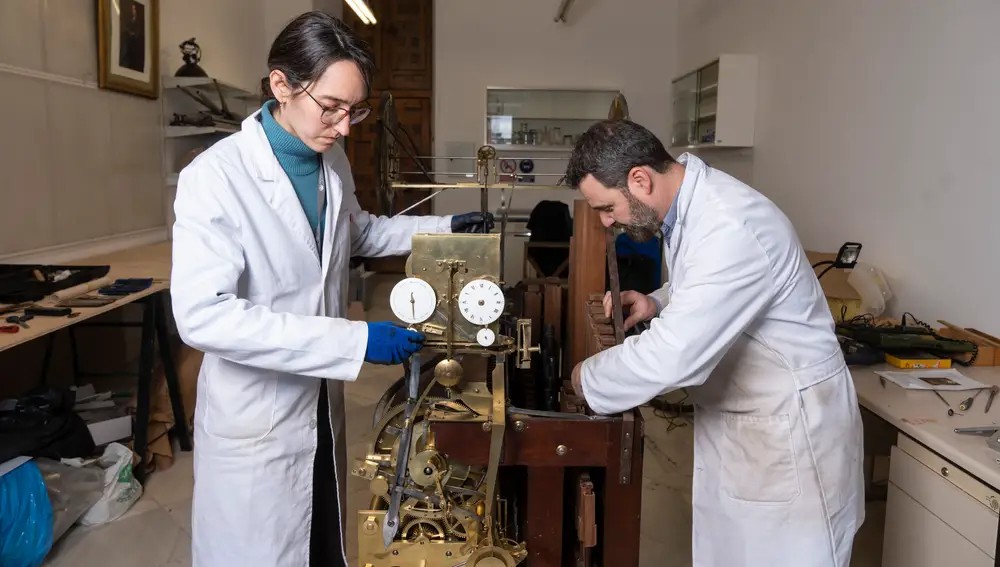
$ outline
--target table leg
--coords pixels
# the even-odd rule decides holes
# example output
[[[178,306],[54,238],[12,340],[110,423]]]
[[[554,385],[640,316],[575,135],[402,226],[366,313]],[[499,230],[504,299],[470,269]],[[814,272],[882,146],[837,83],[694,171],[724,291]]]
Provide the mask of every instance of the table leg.
[[[47,387],[47,379],[50,367],[55,343],[56,333],[50,333],[46,339],[46,345],[43,357],[43,364],[41,372],[41,378],[40,382],[43,387]]]
[[[528,467],[527,492],[527,518],[526,518],[528,562],[532,567],[562,567],[563,522],[563,505],[565,469],[561,467]]]
[[[614,565],[618,567],[638,567],[639,559],[641,503],[642,483],[642,422],[640,417],[634,421],[634,434],[630,436],[632,445],[631,458],[631,473],[627,484],[621,484],[621,442],[609,442],[608,456],[603,493],[603,515],[600,535],[603,545],[603,565]],[[621,439],[621,423],[610,428],[611,439],[617,441]]]
[[[138,463],[134,469],[134,476],[141,482],[145,480],[145,469],[148,444],[148,429],[150,410],[150,396],[155,350],[155,301],[158,297],[154,295],[142,300],[143,309],[140,356],[134,438],[134,451],[138,458]]]
[[[175,362],[170,344],[170,339],[167,327],[167,319],[164,304],[166,298],[162,296],[166,292],[156,294],[150,299],[154,304],[154,314],[155,326],[160,355],[174,417],[174,431],[178,438],[181,450],[186,451],[192,450],[186,414],[184,406]]]
[[[72,368],[74,384],[80,386],[80,381],[79,358],[77,339],[74,327],[70,325],[67,329],[70,341]]]

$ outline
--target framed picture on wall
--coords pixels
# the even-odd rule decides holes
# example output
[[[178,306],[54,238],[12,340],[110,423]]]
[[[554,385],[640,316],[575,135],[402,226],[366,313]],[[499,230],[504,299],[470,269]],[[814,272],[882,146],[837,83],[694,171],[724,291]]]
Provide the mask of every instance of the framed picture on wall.
[[[159,94],[159,0],[96,0],[98,8],[98,50],[99,86],[102,88],[157,99]]]

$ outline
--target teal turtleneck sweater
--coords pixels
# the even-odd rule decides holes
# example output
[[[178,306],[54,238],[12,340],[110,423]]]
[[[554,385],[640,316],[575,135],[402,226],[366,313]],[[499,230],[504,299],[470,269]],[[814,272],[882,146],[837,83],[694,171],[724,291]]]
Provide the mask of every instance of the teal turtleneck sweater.
[[[261,110],[261,120],[265,134],[279,163],[289,179],[308,220],[311,230],[315,235],[318,225],[322,236],[325,227],[325,201],[323,211],[319,210],[318,193],[321,156],[296,137],[284,129],[274,118],[271,112],[276,100],[269,100]]]

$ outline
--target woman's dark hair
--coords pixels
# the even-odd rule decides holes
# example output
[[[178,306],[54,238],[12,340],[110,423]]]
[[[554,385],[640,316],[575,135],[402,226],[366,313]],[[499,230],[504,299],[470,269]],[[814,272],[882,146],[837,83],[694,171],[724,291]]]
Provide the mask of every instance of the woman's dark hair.
[[[590,174],[605,187],[621,189],[627,187],[627,175],[635,167],[648,166],[660,173],[664,172],[670,164],[675,162],[662,143],[652,132],[640,125],[627,120],[604,120],[593,125],[585,132],[573,150],[568,162],[565,179],[569,187],[578,188],[580,182]]]
[[[342,20],[322,11],[311,11],[296,17],[276,37],[271,47],[268,58],[269,71],[278,70],[285,74],[292,88],[300,88],[318,79],[331,64],[341,61],[350,61],[356,64],[364,79],[366,87],[369,91],[375,68],[374,58],[368,43],[358,37]],[[269,78],[265,77],[261,83],[262,103],[274,97],[271,91]]]

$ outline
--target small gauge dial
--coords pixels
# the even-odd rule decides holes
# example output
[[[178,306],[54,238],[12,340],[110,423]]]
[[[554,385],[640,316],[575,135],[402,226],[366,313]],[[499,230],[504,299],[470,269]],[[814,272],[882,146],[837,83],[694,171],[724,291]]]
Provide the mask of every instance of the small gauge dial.
[[[487,325],[493,323],[502,315],[505,305],[505,299],[502,291],[498,285],[490,281],[481,279],[472,281],[465,285],[459,295],[459,310],[468,321],[478,325]]]
[[[411,277],[402,280],[395,285],[390,295],[390,306],[395,316],[405,323],[410,324],[417,324],[425,321],[433,315],[437,302],[436,294],[432,287],[425,281],[418,278]]]
[[[496,339],[494,331],[488,328],[481,328],[477,333],[476,338],[479,345],[483,347],[489,347],[493,345]]]

